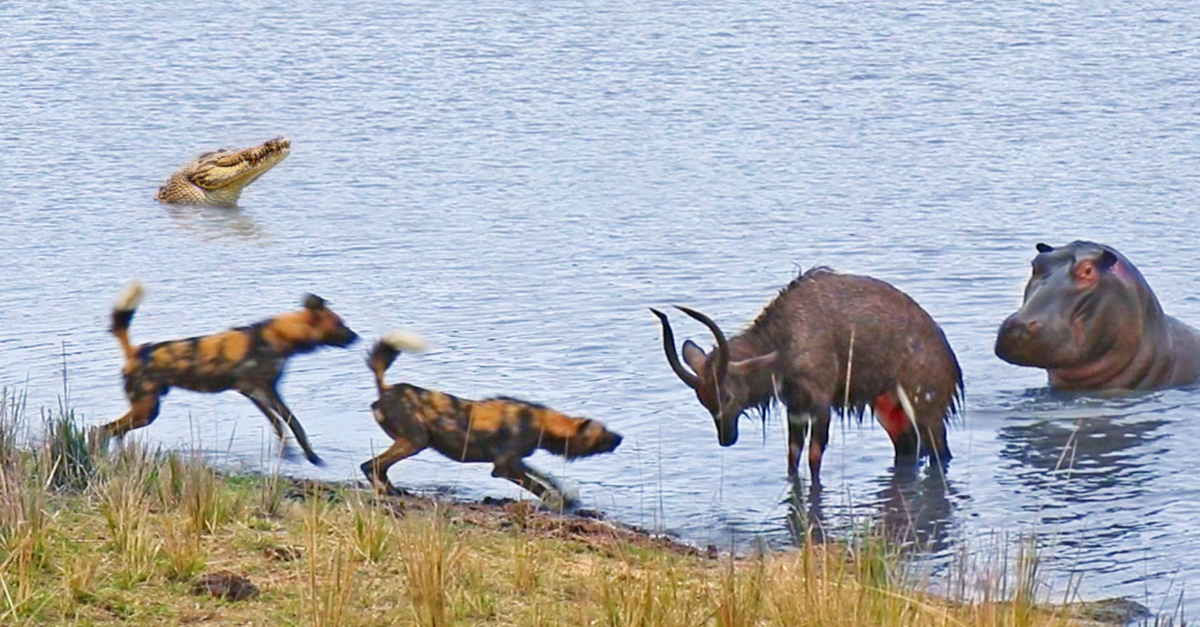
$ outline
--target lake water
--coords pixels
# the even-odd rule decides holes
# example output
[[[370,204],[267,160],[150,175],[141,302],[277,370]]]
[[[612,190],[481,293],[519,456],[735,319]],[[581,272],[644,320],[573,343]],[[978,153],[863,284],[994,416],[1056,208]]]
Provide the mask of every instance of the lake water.
[[[945,476],[895,474],[888,437],[873,423],[837,422],[824,468],[825,493],[810,509],[834,534],[870,519],[920,536],[934,572],[964,549],[1036,532],[1055,581],[1080,572],[1084,597],[1126,594],[1156,608],[1179,597],[1194,614],[1200,551],[1196,442],[1200,437],[1198,392],[1175,390],[1113,400],[1052,396],[1041,372],[1003,364],[991,352],[996,327],[1017,306],[1036,243],[1092,239],[1112,244],[1138,264],[1170,314],[1200,324],[1200,47],[1200,15],[1190,3],[924,2],[733,3],[715,2],[502,3],[492,2],[298,2],[204,8],[193,3],[9,2],[0,5],[0,192],[3,197],[0,384],[28,389],[31,407],[56,403],[65,355],[70,401],[94,424],[123,413],[119,348],[106,330],[111,300],[130,276],[147,283],[148,294],[131,329],[135,342],[202,334],[294,308],[303,292],[319,293],[369,342],[398,325],[418,331],[434,345],[425,356],[402,355],[388,376],[468,397],[511,394],[607,421],[627,438],[616,454],[569,464],[541,453],[531,463],[577,483],[583,502],[624,521],[666,530],[699,544],[790,543],[782,420],[745,424],[737,447],[720,449],[711,420],[666,364],[651,306],[691,305],[736,331],[800,269],[819,264],[886,279],[916,298],[942,325],[965,371],[966,417],[950,434],[955,459]],[[356,478],[357,465],[388,443],[367,412],[376,392],[363,360],[364,345],[296,357],[281,390],[329,467],[287,461],[284,472],[333,479]],[[280,133],[293,138],[293,155],[246,190],[238,210],[161,206],[152,196],[173,170],[204,150],[257,143]],[[175,391],[143,438],[225,452],[231,463],[267,464],[268,423],[241,397]],[[520,495],[483,465],[463,466],[427,452],[392,469],[397,485],[470,497]],[[710,345],[703,327],[677,315],[676,334]]]

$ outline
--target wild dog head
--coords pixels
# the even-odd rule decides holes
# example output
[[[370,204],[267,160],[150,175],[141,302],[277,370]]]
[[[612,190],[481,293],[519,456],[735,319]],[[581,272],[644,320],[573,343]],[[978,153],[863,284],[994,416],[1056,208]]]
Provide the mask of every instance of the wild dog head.
[[[279,350],[288,353],[308,352],[322,346],[346,347],[352,344],[358,339],[358,335],[345,325],[341,317],[331,310],[324,299],[314,294],[307,294],[302,301],[303,310],[282,314],[268,321],[263,331],[264,338]]]
[[[547,426],[542,448],[571,460],[598,454],[611,452],[619,446],[623,439],[621,435],[607,429],[603,421],[581,418],[564,418],[560,421],[547,420],[543,423]]]
[[[583,457],[598,454],[612,452],[622,443],[623,436],[610,430],[600,421],[588,419],[568,441],[568,458]]]

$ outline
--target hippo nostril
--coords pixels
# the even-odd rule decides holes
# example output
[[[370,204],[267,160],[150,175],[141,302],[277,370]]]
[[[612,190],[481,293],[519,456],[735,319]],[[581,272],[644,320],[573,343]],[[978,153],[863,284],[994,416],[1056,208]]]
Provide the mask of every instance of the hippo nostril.
[[[1002,326],[1001,333],[1005,336],[1012,339],[1024,338],[1039,333],[1043,325],[1041,321],[1026,321],[1015,319],[1009,319]]]
[[[1024,324],[1013,318],[1006,319],[1001,326],[999,335],[1003,338],[1014,338],[1024,335],[1026,329]]]

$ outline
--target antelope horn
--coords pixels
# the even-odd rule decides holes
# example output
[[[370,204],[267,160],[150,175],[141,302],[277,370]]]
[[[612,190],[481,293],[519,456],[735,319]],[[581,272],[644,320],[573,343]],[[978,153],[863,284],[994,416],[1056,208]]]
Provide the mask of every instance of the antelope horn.
[[[683,382],[693,389],[700,385],[700,378],[682,365],[677,353],[674,336],[667,316],[652,307],[650,310],[659,318],[663,331],[663,344],[667,359],[672,369]]]
[[[707,316],[687,307],[679,306],[675,306],[681,311],[705,325],[715,336],[717,346],[715,358],[716,362],[716,382],[720,382],[724,380],[728,369],[730,354],[725,336],[717,324]]]

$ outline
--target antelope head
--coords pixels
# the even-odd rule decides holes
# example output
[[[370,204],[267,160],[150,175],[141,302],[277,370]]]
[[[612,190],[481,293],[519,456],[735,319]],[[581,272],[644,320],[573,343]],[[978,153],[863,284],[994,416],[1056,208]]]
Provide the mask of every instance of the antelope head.
[[[717,324],[705,315],[685,307],[676,308],[705,325],[715,335],[716,347],[708,354],[688,339],[682,346],[683,360],[688,364],[685,368],[676,351],[674,336],[667,315],[655,309],[650,309],[659,319],[662,326],[664,348],[668,362],[673,370],[682,381],[694,390],[700,402],[711,413],[717,429],[720,446],[731,446],[738,440],[738,419],[751,403],[751,375],[775,363],[777,351],[732,361],[729,342]]]

